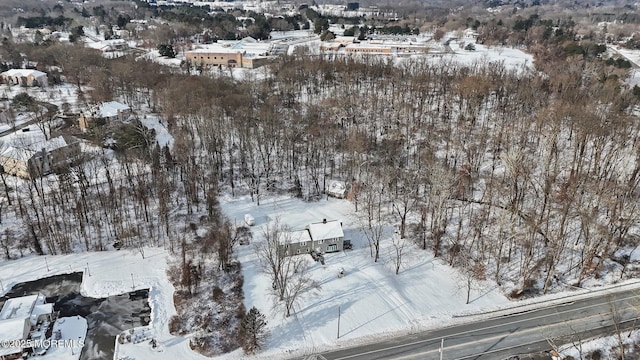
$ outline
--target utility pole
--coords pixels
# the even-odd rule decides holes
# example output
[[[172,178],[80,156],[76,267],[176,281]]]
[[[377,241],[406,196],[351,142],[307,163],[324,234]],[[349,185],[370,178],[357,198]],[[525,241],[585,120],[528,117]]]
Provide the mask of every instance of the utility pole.
[[[87,261],[87,272],[88,276],[91,276],[89,268],[89,265]]]
[[[338,316],[337,333],[337,337],[339,340],[340,334],[340,325],[341,309],[339,304],[338,311]]]
[[[134,280],[133,273],[131,273],[132,283],[132,290],[136,289],[135,288],[135,285]]]

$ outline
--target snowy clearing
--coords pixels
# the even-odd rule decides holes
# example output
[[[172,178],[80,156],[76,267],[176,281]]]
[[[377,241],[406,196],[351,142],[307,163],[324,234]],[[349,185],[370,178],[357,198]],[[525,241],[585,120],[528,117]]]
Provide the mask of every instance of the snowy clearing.
[[[352,239],[354,250],[325,255],[326,266],[315,263],[311,266],[311,276],[323,286],[319,292],[306,295],[291,317],[284,318],[283,313],[272,310],[272,299],[269,295],[270,280],[262,271],[252,245],[239,248],[239,259],[243,265],[245,301],[246,308],[256,307],[268,316],[271,335],[265,351],[257,356],[270,358],[302,353],[312,353],[329,347],[351,345],[358,341],[365,341],[382,336],[448,325],[453,315],[487,310],[506,305],[509,301],[492,282],[477,283],[472,291],[470,304],[466,305],[466,290],[457,271],[413,245],[408,245],[406,260],[398,276],[394,275],[393,261],[390,253],[393,249],[389,238],[382,240],[380,261],[374,264],[353,212],[352,204],[347,201],[330,198],[312,202],[288,198],[262,199],[259,208],[247,197],[223,200],[221,206],[228,217],[240,223],[247,212],[256,218],[256,226],[252,227],[255,241],[261,241],[261,232],[267,224],[276,219],[294,229],[301,229],[306,225],[324,218],[342,220],[346,239]],[[340,339],[336,339],[338,330],[337,323],[339,306],[341,311]],[[232,358],[243,355],[238,351],[224,357]],[[346,276],[338,279],[337,274],[342,267]]]

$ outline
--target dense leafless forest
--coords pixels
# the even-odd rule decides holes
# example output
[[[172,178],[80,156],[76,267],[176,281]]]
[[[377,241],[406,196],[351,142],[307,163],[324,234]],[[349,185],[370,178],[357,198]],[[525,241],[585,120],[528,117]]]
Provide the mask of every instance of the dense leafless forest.
[[[638,99],[601,65],[578,58],[567,58],[558,73],[543,73],[527,69],[506,69],[498,63],[479,63],[469,66],[408,60],[398,65],[374,57],[337,59],[290,57],[273,67],[269,78],[235,81],[168,73],[165,69],[149,66],[142,76],[127,59],[110,62],[101,68],[113,81],[94,85],[95,97],[101,90],[160,112],[176,140],[173,153],[154,145],[151,135],[138,126],[129,130],[140,146],[117,153],[115,158],[99,151],[87,155],[90,160],[61,175],[17,183],[18,188],[5,187],[4,214],[15,213],[27,228],[18,241],[39,253],[66,253],[76,248],[103,250],[111,238],[127,244],[175,242],[170,214],[182,208],[187,214],[214,215],[218,191],[249,191],[258,204],[264,192],[286,191],[312,201],[322,195],[326,178],[342,178],[352,183],[351,196],[368,229],[390,221],[398,226],[402,236],[413,238],[421,249],[430,250],[455,265],[461,259],[475,268],[479,277],[513,280],[521,291],[537,286],[545,292],[556,274],[577,285],[586,278],[600,275],[612,261],[627,265],[615,255],[619,249],[638,246],[635,230],[639,215],[635,199],[640,168],[634,107]],[[6,244],[13,236],[2,236]]]

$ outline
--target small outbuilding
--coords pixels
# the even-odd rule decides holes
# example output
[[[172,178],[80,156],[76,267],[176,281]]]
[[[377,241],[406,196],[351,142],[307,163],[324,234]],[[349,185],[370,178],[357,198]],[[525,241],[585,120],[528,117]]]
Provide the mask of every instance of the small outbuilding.
[[[347,191],[347,187],[345,182],[343,181],[336,180],[332,180],[329,184],[326,191],[327,195],[328,195],[333,197],[342,199],[346,197]]]

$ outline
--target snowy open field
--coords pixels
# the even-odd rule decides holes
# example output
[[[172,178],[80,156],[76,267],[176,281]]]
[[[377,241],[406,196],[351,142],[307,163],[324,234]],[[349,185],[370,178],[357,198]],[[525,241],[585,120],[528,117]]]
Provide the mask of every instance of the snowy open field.
[[[406,262],[396,277],[391,255],[392,247],[390,235],[382,241],[380,262],[374,263],[365,239],[360,232],[352,204],[346,200],[332,199],[309,202],[288,198],[262,199],[259,208],[246,197],[222,200],[222,208],[228,217],[240,224],[245,213],[250,213],[256,218],[256,226],[252,227],[255,241],[262,241],[261,233],[265,226],[276,219],[294,229],[300,229],[311,222],[336,219],[342,221],[346,239],[353,240],[354,249],[325,255],[326,265],[311,261],[311,276],[323,286],[320,291],[305,296],[291,317],[285,319],[282,312],[272,310],[272,300],[269,295],[270,279],[262,271],[253,246],[239,247],[239,259],[243,265],[245,302],[247,308],[254,306],[267,315],[271,335],[266,349],[259,357],[271,358],[294,354],[311,353],[334,346],[348,346],[360,341],[371,341],[374,337],[416,331],[422,329],[450,325],[454,314],[466,314],[500,307],[510,303],[491,282],[474,285],[470,304],[466,304],[466,289],[458,272],[412,244],[406,247]],[[341,312],[340,338],[337,339],[338,306]],[[344,278],[336,277],[341,267],[345,269]],[[237,354],[228,354],[230,358]]]
[[[444,61],[448,60],[458,62],[468,66],[480,62],[490,62],[488,63],[498,62],[503,63],[506,68],[511,69],[520,69],[533,68],[533,55],[525,53],[521,50],[513,48],[497,46],[493,47],[489,47],[479,44],[475,44],[475,39],[472,37],[467,37],[458,41],[454,40],[450,42],[450,47],[453,53],[437,56]],[[475,47],[475,51],[470,51],[464,50],[464,46],[469,43],[473,43]]]

